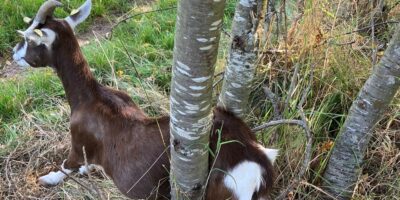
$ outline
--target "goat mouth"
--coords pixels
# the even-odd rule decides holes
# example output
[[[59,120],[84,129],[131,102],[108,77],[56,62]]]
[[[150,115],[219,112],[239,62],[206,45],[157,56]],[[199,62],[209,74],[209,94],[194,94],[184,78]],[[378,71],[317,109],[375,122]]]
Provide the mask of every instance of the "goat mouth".
[[[19,66],[23,68],[26,68],[31,66],[31,64],[26,61],[24,57],[23,57],[19,59],[14,59],[14,60],[17,64]]]

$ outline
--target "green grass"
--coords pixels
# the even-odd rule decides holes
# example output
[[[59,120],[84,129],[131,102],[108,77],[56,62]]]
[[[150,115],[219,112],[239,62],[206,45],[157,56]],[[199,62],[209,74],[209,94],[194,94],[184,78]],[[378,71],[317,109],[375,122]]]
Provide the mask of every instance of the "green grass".
[[[172,61],[172,54],[174,35],[175,9],[157,13],[151,13],[138,16],[130,20],[126,23],[123,23],[114,30],[112,41],[105,40],[100,43],[93,42],[83,48],[83,52],[88,60],[91,67],[95,68],[95,75],[101,79],[103,83],[110,83],[111,66],[113,66],[117,72],[119,71],[124,74],[118,78],[132,84],[137,87],[139,82],[138,76],[135,72],[134,67],[136,67],[140,73],[139,77],[153,79],[157,85],[166,90],[169,88],[170,73],[169,72]],[[151,9],[159,9],[174,6],[176,1],[169,0],[165,0],[154,6]],[[124,49],[124,45],[135,63],[133,67]],[[142,11],[133,9],[132,14],[137,13]],[[110,62],[114,64],[110,66]]]
[[[44,110],[48,107],[52,107],[54,104],[48,99],[57,98],[64,96],[64,91],[58,79],[54,76],[50,70],[38,70],[31,73],[22,80],[18,79],[12,79],[0,80],[0,143],[7,143],[13,140],[16,135],[16,131],[13,131],[11,127],[23,118],[23,111]]]

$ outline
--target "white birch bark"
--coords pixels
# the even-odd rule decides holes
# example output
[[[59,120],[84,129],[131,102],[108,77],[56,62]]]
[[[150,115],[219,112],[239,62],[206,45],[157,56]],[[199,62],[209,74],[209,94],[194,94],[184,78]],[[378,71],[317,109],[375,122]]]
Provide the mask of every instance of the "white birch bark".
[[[200,199],[205,187],[206,177],[208,173],[208,152],[206,149],[209,139],[209,132],[212,124],[211,109],[213,75],[215,66],[224,11],[225,0],[180,0],[178,4],[178,10],[176,26],[171,92],[171,119],[170,124],[171,132],[171,191],[172,199]]]
[[[356,99],[351,106],[350,111],[336,141],[329,160],[327,168],[324,174],[324,186],[328,192],[339,199],[350,199],[357,179],[361,171],[364,154],[370,140],[374,125],[379,121],[383,113],[394,97],[400,86],[400,25],[396,31],[388,47],[379,63],[375,66],[374,71],[361,90]]]
[[[224,80],[221,93],[219,99],[218,105],[227,108],[241,118],[246,112],[251,88],[256,68],[255,61],[256,63],[256,51],[255,46],[256,40],[257,18],[257,4],[262,1],[252,0],[241,0],[237,3],[232,26],[232,40],[228,58],[227,66],[225,71]]]

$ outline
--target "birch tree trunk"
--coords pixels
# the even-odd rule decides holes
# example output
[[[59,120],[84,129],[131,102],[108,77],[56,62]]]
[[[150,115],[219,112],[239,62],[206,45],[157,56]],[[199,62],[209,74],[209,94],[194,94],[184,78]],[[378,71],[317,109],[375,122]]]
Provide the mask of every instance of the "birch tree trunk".
[[[255,49],[256,39],[256,31],[258,24],[257,7],[257,0],[241,0],[237,3],[232,26],[232,40],[226,69],[225,71],[224,80],[221,93],[219,99],[218,105],[227,108],[241,118],[246,112],[251,88],[256,68],[255,61],[256,63],[256,53]]]
[[[339,199],[350,199],[358,177],[361,171],[361,165],[364,157],[364,153],[371,137],[373,127],[379,120],[384,112],[394,97],[400,86],[400,25],[396,31],[381,61],[375,66],[374,71],[370,78],[368,79],[350,108],[350,111],[342,128],[339,136],[332,151],[324,177],[325,181],[324,185],[328,192]]]
[[[211,111],[213,74],[216,61],[220,35],[224,11],[225,0],[180,0],[178,4],[178,12],[176,26],[171,93],[171,119],[170,123],[171,145],[171,194],[173,199],[200,199],[203,191],[205,188],[206,177],[208,173],[208,151],[205,149],[209,141],[209,133],[212,123]]]
[[[264,29],[261,41],[261,44],[265,44],[267,40],[267,37],[270,33],[270,28],[272,21],[273,16],[276,12],[275,7],[275,0],[267,0],[267,2],[266,6],[267,6],[265,15],[264,24]]]

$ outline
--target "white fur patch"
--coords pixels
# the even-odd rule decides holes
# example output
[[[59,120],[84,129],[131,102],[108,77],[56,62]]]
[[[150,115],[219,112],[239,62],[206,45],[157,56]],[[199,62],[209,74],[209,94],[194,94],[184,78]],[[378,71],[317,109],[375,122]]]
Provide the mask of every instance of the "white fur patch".
[[[56,37],[56,33],[50,29],[45,28],[41,30],[47,35],[41,38],[40,39],[41,43],[45,44],[49,49],[54,41],[55,41]]]
[[[250,200],[252,197],[254,192],[257,192],[264,181],[262,177],[263,170],[260,165],[254,162],[248,161],[243,161],[228,172],[225,176],[224,180],[224,184],[235,196],[239,200]]]
[[[43,35],[41,36],[38,35],[37,32],[33,31],[25,31],[25,37],[32,41],[36,43],[36,45],[44,44],[48,49],[50,49],[52,44],[55,40],[56,38],[56,34],[53,30],[45,28],[38,31],[41,31]]]
[[[21,59],[15,62],[19,65],[18,66],[25,68],[30,67],[29,63],[28,63],[23,59]]]
[[[279,149],[271,149],[263,147],[261,144],[258,144],[259,150],[260,148],[271,162],[273,165],[275,161],[279,154]]]
[[[271,162],[273,165],[275,161],[279,154],[279,150],[277,149],[270,149],[266,148],[265,147],[264,152],[268,158]]]
[[[87,175],[89,172],[95,168],[95,165],[91,164],[90,165],[89,164],[87,168],[86,165],[82,165],[79,169],[79,174],[83,175]]]
[[[63,163],[61,166],[61,167],[63,171],[51,172],[48,174],[39,178],[38,181],[40,185],[49,186],[54,186],[62,182],[65,177],[68,176],[65,174],[69,174],[72,173],[72,170],[66,169],[65,170],[64,165],[65,159]],[[66,173],[63,173],[64,172]]]
[[[23,67],[27,67],[31,66],[24,60],[24,58],[26,54],[28,45],[26,41],[24,41],[24,43],[23,47],[17,50],[17,45],[15,48],[14,46],[14,51],[13,58],[14,60],[19,66]]]

